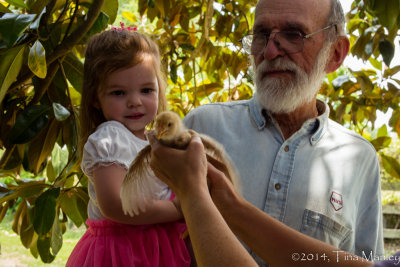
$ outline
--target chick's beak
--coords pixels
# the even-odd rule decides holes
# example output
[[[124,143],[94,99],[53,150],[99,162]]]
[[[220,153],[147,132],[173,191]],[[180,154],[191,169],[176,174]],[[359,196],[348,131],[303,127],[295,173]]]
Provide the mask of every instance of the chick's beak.
[[[161,138],[167,131],[166,129],[160,129],[157,134],[157,139],[160,140]]]

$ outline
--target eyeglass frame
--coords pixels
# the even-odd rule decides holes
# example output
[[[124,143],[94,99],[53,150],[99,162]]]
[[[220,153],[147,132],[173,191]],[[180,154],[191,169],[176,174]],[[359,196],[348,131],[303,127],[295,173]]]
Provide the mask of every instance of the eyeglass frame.
[[[337,24],[335,23],[327,26],[312,33],[305,35],[301,34],[303,33],[298,32],[298,34],[302,39],[302,45],[300,50],[298,51],[289,53],[285,51],[280,48],[278,48],[286,53],[284,54],[291,54],[300,53],[303,51],[304,47],[304,39],[308,39],[316,34],[329,29],[333,27],[335,27],[336,34],[338,31]],[[251,51],[250,50],[248,51],[244,48],[243,43],[243,39],[251,36],[258,35],[264,35],[266,38],[265,44],[258,54],[262,54],[261,53],[265,48],[268,44],[271,38],[271,35],[273,35],[273,39],[272,39],[275,43],[275,38],[276,34],[281,33],[288,32],[292,32],[290,31],[281,31],[279,32],[267,33],[261,34],[263,33],[249,34],[245,35],[242,39],[238,40],[240,41],[245,52],[251,55]],[[252,40],[251,44],[252,43],[254,41]],[[251,47],[251,45],[250,44],[250,49]]]

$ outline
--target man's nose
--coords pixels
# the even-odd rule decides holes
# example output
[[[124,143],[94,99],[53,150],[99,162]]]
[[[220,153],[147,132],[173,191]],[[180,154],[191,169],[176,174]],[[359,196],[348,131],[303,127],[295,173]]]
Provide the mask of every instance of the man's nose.
[[[285,52],[281,49],[279,40],[276,37],[276,32],[272,32],[274,33],[271,33],[268,40],[266,40],[266,44],[264,48],[263,53],[264,59],[268,60],[272,60],[278,57],[286,55],[285,54]]]

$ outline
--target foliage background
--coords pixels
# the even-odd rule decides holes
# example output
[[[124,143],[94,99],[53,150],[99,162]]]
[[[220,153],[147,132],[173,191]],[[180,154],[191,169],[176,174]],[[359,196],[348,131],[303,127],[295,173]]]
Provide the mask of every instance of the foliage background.
[[[0,185],[0,222],[9,210],[14,212],[13,231],[19,235],[23,246],[29,249],[34,257],[40,257],[43,262],[52,262],[62,246],[67,222],[71,221],[78,227],[84,223],[87,217],[87,179],[79,169],[79,156],[76,150],[79,132],[77,116],[79,108],[85,44],[89,37],[120,21],[143,32],[150,33],[158,43],[161,49],[168,79],[168,92],[169,107],[183,116],[193,108],[204,103],[249,99],[254,91],[247,56],[240,50],[240,40],[251,28],[256,0],[135,0],[95,0],[0,0],[0,145],[1,149],[0,172],[3,181]],[[391,179],[400,179],[399,154],[388,150],[393,137],[400,135],[400,93],[399,66],[391,64],[395,50],[394,42],[398,42],[400,22],[399,10],[400,0],[355,0],[347,16],[352,55],[369,63],[370,68],[359,70],[344,67],[326,76],[326,80],[321,89],[321,98],[327,101],[331,109],[331,118],[364,136],[375,146],[385,175]],[[388,126],[375,127],[378,111],[393,111]]]

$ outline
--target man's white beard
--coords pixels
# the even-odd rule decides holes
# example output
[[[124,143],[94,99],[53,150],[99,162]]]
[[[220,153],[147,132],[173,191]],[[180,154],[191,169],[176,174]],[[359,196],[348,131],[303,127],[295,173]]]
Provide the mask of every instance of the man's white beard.
[[[272,61],[263,60],[261,64],[256,69],[253,57],[251,59],[252,66],[255,71],[255,78],[256,96],[261,105],[269,111],[273,113],[289,113],[293,111],[297,108],[311,101],[315,97],[319,90],[325,76],[325,69],[328,58],[330,54],[330,45],[326,44],[321,50],[317,57],[316,62],[309,75],[292,61],[286,58],[280,57]],[[271,78],[262,74],[269,70],[289,70],[294,74],[294,78]]]

